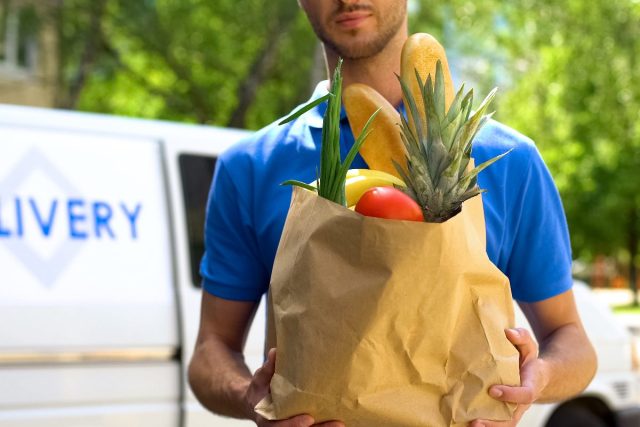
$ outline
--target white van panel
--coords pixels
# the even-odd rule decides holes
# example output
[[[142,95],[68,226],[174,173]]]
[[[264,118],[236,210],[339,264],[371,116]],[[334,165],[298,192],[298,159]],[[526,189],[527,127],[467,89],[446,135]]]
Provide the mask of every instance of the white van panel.
[[[120,405],[95,405],[70,409],[53,407],[49,408],[22,409],[0,413],[0,427],[64,427],[145,427],[149,426],[158,427],[175,427],[179,425],[179,415],[172,404],[159,404],[129,403]]]
[[[11,408],[57,406],[61,404],[70,405],[92,405],[98,402],[107,402],[124,404],[134,402],[166,402],[175,404],[179,398],[180,380],[179,367],[171,363],[146,363],[144,364],[116,364],[61,366],[31,366],[0,370],[0,409]]]
[[[45,342],[51,346],[86,345],[128,345],[135,340],[137,346],[177,343],[177,322],[170,253],[169,228],[164,196],[159,144],[152,140],[102,136],[82,133],[3,126],[0,130],[0,144],[4,144],[0,161],[0,264],[4,277],[0,285],[0,324],[12,326],[0,331],[0,351],[8,346],[39,347]],[[32,311],[28,324],[20,311]]]
[[[201,299],[203,290],[193,281],[190,268],[189,240],[187,234],[187,214],[183,188],[186,184],[182,179],[179,162],[180,155],[202,156],[208,158],[217,158],[222,151],[241,138],[249,136],[250,132],[226,132],[216,129],[208,133],[189,137],[169,135],[164,141],[164,150],[167,161],[166,168],[169,184],[169,193],[172,206],[172,214],[174,222],[177,226],[174,230],[177,286],[179,291],[182,316],[182,329],[184,346],[182,350],[183,360],[190,361],[196,339],[199,324]],[[235,427],[256,425],[251,421],[234,419],[213,414],[200,405],[190,388],[187,388],[183,401],[184,427]],[[245,360],[251,371],[255,371],[262,363],[264,358],[265,310],[264,297],[255,315],[255,319],[248,335],[244,351]],[[186,384],[187,372],[185,363],[183,377]]]
[[[22,349],[45,348],[52,351],[60,351],[77,348],[101,350],[114,347],[135,347],[151,345],[176,346],[174,336],[176,325],[172,321],[175,316],[175,308],[169,305],[145,304],[125,304],[121,302],[116,311],[112,306],[95,304],[85,307],[67,303],[49,307],[43,306],[16,305],[9,307],[0,304],[0,320],[4,326],[0,332],[0,356],[3,349],[15,351]],[[31,319],[27,323],[24,319]],[[33,340],[38,337],[38,341]]]
[[[182,393],[177,306],[173,277],[170,230],[160,144],[155,139],[121,136],[124,129],[113,128],[113,134],[80,132],[70,129],[6,125],[0,124],[0,268],[3,274],[0,289],[0,427],[100,426],[109,427],[128,425],[178,426],[181,418],[180,403]]]

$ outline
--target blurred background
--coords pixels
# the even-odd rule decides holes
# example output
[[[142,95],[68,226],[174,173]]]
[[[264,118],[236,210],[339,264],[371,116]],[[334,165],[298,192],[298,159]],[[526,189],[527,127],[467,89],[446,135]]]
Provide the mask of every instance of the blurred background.
[[[638,244],[640,239],[640,83],[640,2],[636,0],[525,0],[443,1],[411,0],[410,5],[411,32],[430,32],[446,46],[456,82],[468,81],[483,93],[499,85],[496,117],[534,139],[551,170],[562,195],[571,230],[576,275],[595,288],[629,290],[615,294],[612,302],[620,312],[640,312],[632,307],[637,287]],[[256,129],[289,112],[296,105],[307,99],[316,83],[326,77],[321,51],[306,21],[294,1],[219,0],[0,0],[0,102],[250,129]]]

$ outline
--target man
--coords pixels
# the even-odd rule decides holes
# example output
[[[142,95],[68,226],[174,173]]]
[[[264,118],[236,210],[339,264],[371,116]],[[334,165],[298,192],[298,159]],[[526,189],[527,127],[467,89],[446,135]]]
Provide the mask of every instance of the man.
[[[210,197],[206,228],[206,252],[202,265],[204,284],[200,333],[189,371],[190,384],[203,405],[216,413],[254,420],[258,426],[311,426],[315,420],[304,414],[285,420],[270,422],[255,414],[253,407],[268,393],[270,380],[273,374],[275,353],[271,351],[264,366],[252,376],[243,361],[242,346],[260,298],[267,290],[272,265],[289,204],[291,190],[277,185],[288,179],[313,180],[318,162],[322,117],[326,105],[321,105],[286,126],[271,125],[230,150],[219,159]],[[515,419],[507,423],[474,420],[473,426],[514,426],[532,403],[563,399],[578,393],[588,384],[595,371],[595,355],[578,318],[571,288],[571,259],[565,220],[558,196],[547,170],[532,142],[494,121],[478,137],[473,154],[478,163],[512,148],[511,154],[481,174],[479,185],[489,191],[483,199],[487,226],[487,252],[494,263],[510,278],[513,294],[529,319],[540,345],[540,351],[527,330],[506,330],[507,337],[521,353],[521,387],[495,385],[489,391],[494,398],[518,404]],[[365,83],[374,88],[395,106],[401,103],[401,91],[394,73],[400,74],[400,50],[408,35],[406,0],[298,0],[315,32],[324,45],[328,70],[334,70],[339,57],[344,58],[343,75],[345,86],[355,82]],[[341,123],[343,158],[354,139],[344,118]],[[313,94],[317,98],[327,91],[326,81]],[[343,425],[336,421],[317,425],[332,427]],[[359,157],[352,167],[367,167]]]

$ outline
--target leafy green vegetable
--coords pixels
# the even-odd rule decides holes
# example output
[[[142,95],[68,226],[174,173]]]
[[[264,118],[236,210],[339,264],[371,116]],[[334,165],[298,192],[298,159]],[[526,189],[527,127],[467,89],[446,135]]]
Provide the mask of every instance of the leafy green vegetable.
[[[305,105],[279,123],[281,124],[288,123],[326,100],[328,104],[323,123],[322,135],[321,156],[317,189],[309,184],[294,180],[285,181],[282,185],[294,185],[317,192],[319,196],[340,204],[346,207],[345,184],[347,172],[357,153],[371,131],[369,127],[379,111],[374,112],[365,125],[362,132],[351,148],[343,162],[340,157],[340,121],[342,86],[342,77],[341,73],[342,59],[340,59],[334,73],[330,92],[326,95]]]

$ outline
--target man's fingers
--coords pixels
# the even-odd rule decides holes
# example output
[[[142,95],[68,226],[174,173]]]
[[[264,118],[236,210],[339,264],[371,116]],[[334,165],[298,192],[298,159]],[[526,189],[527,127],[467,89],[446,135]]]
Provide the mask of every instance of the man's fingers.
[[[284,420],[275,421],[265,424],[265,427],[310,427],[314,425],[314,420],[311,416],[304,414],[306,415],[301,415],[297,416]]]
[[[469,424],[469,427],[513,427],[517,426],[523,415],[530,406],[531,405],[518,405],[514,413],[513,419],[510,421],[499,421],[479,420],[475,420]]]
[[[520,354],[520,365],[533,358],[537,357],[538,353],[538,346],[531,336],[528,330],[521,328],[514,328],[512,329],[506,329],[505,333],[510,342],[517,348]]]
[[[511,421],[495,421],[481,420],[477,420],[468,425],[470,426],[468,427],[515,427],[517,424],[517,422]]]
[[[255,394],[259,394],[258,400],[265,396],[262,394],[267,394],[270,382],[275,372],[276,348],[271,348],[268,353],[266,362],[255,372],[250,389]],[[279,420],[269,421],[259,415],[255,423],[260,427],[309,427],[313,426],[315,422],[314,418],[307,414],[303,414],[283,420]],[[334,425],[329,424],[330,427],[344,427],[342,424]],[[259,392],[261,389],[263,393]]]
[[[275,362],[276,350],[273,348],[268,352],[267,359],[262,367],[261,367],[255,372],[253,382],[259,385],[268,385],[275,372]]]
[[[269,422],[267,421],[259,425],[266,427],[308,427],[312,426],[315,427],[345,427],[344,423],[336,420],[328,421],[316,424],[314,424],[314,419],[310,416],[305,414],[297,416],[284,420],[273,421]]]
[[[533,403],[535,399],[533,388],[529,386],[519,387],[502,386],[496,385],[489,388],[489,393],[494,399],[502,401],[526,405]]]

